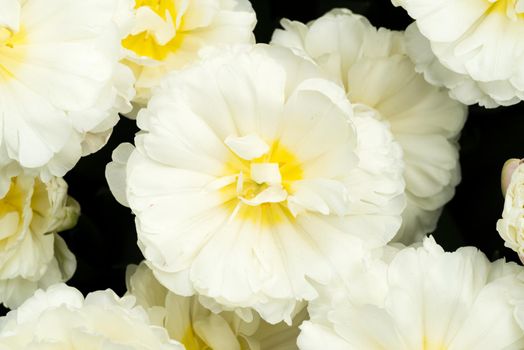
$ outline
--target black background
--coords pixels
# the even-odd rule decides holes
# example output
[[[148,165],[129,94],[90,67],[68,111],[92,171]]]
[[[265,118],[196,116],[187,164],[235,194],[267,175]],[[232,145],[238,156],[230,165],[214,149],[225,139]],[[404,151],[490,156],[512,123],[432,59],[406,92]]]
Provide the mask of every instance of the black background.
[[[446,206],[434,236],[449,251],[464,245],[474,245],[487,254],[490,260],[505,256],[510,260],[516,260],[516,255],[505,248],[495,229],[496,222],[502,213],[503,199],[500,190],[500,170],[505,160],[514,157],[524,157],[524,148],[522,134],[524,127],[523,107],[519,106],[489,110],[477,107],[470,107],[470,114],[461,138],[461,160],[463,176],[462,183],[458,186],[455,198]],[[69,193],[79,201],[82,207],[82,215],[76,228],[61,234],[77,258],[79,268],[69,284],[78,288],[85,293],[99,289],[113,288],[117,293],[125,292],[124,278],[126,265],[141,261],[141,254],[136,245],[136,236],[133,217],[128,209],[119,205],[113,198],[104,179],[105,164],[110,161],[112,150],[123,141],[132,142],[136,129],[134,121],[122,118],[108,144],[99,152],[83,159],[66,177],[70,187]],[[268,42],[274,29],[278,27],[279,20],[284,17],[305,22],[315,19],[335,7],[345,7],[367,16],[374,25],[402,31],[412,21],[403,10],[392,6],[388,0],[251,0],[259,21],[255,31],[258,42]]]

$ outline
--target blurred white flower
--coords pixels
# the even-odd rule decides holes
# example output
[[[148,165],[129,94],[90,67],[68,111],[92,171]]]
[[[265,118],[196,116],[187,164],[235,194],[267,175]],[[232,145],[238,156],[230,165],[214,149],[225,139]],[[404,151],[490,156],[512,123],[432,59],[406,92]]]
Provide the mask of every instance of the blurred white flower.
[[[519,325],[524,319],[515,314],[517,305],[521,303],[524,290],[523,270],[521,266],[499,260],[491,264],[484,254],[472,247],[462,248],[452,253],[447,253],[430,238],[426,238],[422,246],[405,248],[387,259],[360,271],[359,282],[345,287],[341,284],[326,286],[320,289],[321,296],[309,305],[311,320],[303,323],[298,341],[301,350],[335,349],[354,350],[371,349],[406,350],[438,350],[442,349],[457,350],[504,350],[524,348],[524,332]]]
[[[0,27],[0,166],[19,164],[40,173],[44,180],[63,175],[74,166],[81,156],[94,152],[104,145],[118,119],[118,111],[125,112],[130,110],[129,100],[134,96],[133,84],[134,78],[128,67],[118,63],[124,53],[120,43],[123,34],[119,25],[124,25],[126,21],[124,2],[129,0],[85,0],[79,1],[57,0],[5,0],[1,2]]]
[[[502,238],[505,242],[505,246],[517,252],[521,258],[524,257],[524,165],[518,160],[513,160],[506,163],[503,169],[503,187],[506,187],[505,192],[505,199],[502,217],[497,223],[497,230]],[[511,171],[511,180],[507,186],[504,186],[507,171]]]
[[[524,98],[524,43],[521,39],[524,35],[524,3],[520,0],[392,0],[394,5],[403,7],[416,22],[409,27],[406,33],[409,53],[416,65],[417,71],[422,72],[428,82],[437,86],[444,86],[448,88],[452,97],[468,105],[477,104],[490,108],[515,104]]]
[[[257,314],[249,313],[250,319],[246,321],[233,312],[224,312],[216,314],[205,308],[201,303],[198,296],[187,297],[179,296],[169,291],[159,283],[144,262],[137,266],[128,266],[127,277],[128,293],[134,296],[137,300],[137,304],[143,306],[154,323],[167,329],[170,337],[182,343],[187,350],[198,349],[231,350],[287,350],[298,349],[296,342],[299,332],[298,325],[304,320],[307,313],[305,308],[294,319],[294,326],[289,326],[282,322],[276,325],[267,324]]]
[[[283,48],[260,45],[230,48],[166,79],[138,118],[138,125],[142,130],[135,138],[136,150],[124,144],[114,153],[115,161],[107,167],[109,185],[123,204],[127,203],[136,215],[139,244],[157,279],[173,293],[187,296],[198,293],[226,309],[254,307],[268,323],[277,323],[284,319],[291,324],[291,314],[300,300],[312,300],[317,294],[310,282],[328,280],[349,268],[358,258],[361,245],[370,248],[383,246],[392,238],[400,225],[400,214],[404,207],[401,152],[386,127],[372,116],[375,112],[363,106],[352,106],[339,86],[322,78],[316,66]]]
[[[146,312],[140,307],[135,305],[135,299],[129,296],[120,298],[110,290],[93,292],[84,299],[80,291],[62,284],[57,284],[48,288],[47,291],[39,290],[19,308],[0,318],[0,349],[27,349],[38,350],[61,349],[110,350],[122,349],[131,350],[184,350],[184,347],[174,340],[170,340],[165,329],[151,325]]]
[[[36,289],[70,279],[76,268],[76,262],[75,258],[57,232],[71,228],[75,225],[80,211],[78,203],[67,195],[67,185],[62,178],[52,178],[49,182],[44,183],[36,177],[21,173],[16,176],[3,169],[0,181],[0,302],[11,308],[16,307],[34,293]]]
[[[381,28],[377,30],[363,17],[344,9],[336,9],[306,25],[296,21],[282,20],[283,30],[276,30],[272,39],[273,44],[291,48],[296,52],[312,59],[335,81],[344,86],[348,97],[352,103],[362,104],[374,111],[376,118],[388,124],[394,139],[402,146],[404,156],[407,206],[403,214],[403,224],[396,239],[408,243],[422,239],[423,235],[434,230],[442,208],[454,195],[455,187],[460,182],[460,172],[456,140],[466,120],[466,109],[458,103],[450,99],[447,94],[426,83],[421,75],[417,74],[412,63],[405,53],[402,33]]]
[[[134,100],[139,107],[145,105],[151,96],[151,89],[159,85],[160,80],[171,71],[179,69],[198,59],[200,49],[212,46],[227,44],[245,44],[254,42],[253,30],[256,23],[256,16],[248,0],[136,0],[134,22],[122,44],[128,51],[126,63],[132,68],[137,79],[136,85],[137,95]]]

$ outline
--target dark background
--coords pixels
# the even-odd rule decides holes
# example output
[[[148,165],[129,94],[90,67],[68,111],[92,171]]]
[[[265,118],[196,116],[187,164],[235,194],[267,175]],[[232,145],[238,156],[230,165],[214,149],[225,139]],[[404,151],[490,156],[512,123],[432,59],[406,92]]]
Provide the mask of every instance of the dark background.
[[[435,235],[438,242],[451,251],[463,245],[474,245],[486,253],[490,259],[506,256],[509,260],[516,260],[515,254],[505,248],[495,229],[495,225],[502,212],[503,200],[500,190],[499,178],[502,165],[507,158],[524,157],[522,133],[524,122],[522,106],[487,110],[477,107],[470,108],[470,114],[461,139],[461,158],[463,179],[457,190],[455,198],[446,206]],[[134,122],[123,118],[116,128],[108,144],[99,152],[84,159],[65,177],[70,186],[70,193],[82,205],[82,215],[76,228],[62,234],[78,261],[78,269],[70,283],[85,293],[98,289],[112,288],[118,293],[125,293],[125,268],[130,263],[138,263],[142,258],[136,244],[136,236],[133,217],[128,209],[119,205],[113,198],[104,179],[105,164],[110,161],[112,150],[123,141],[132,142],[136,128]],[[315,19],[335,7],[345,7],[367,16],[374,25],[402,31],[411,21],[402,9],[393,7],[388,0],[251,0],[259,19],[255,32],[258,42],[268,42],[274,29],[278,27],[279,20],[284,17],[305,22]]]

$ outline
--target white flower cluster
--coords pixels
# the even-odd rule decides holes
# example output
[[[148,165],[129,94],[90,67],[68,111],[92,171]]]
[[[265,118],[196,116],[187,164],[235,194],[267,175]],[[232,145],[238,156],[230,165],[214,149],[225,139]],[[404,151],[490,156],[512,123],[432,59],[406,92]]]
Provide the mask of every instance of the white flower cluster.
[[[524,0],[393,0],[417,20],[403,33],[375,27],[364,17],[338,8],[307,24],[283,19],[268,45],[254,43],[255,13],[248,0],[0,0],[0,303],[14,309],[0,319],[0,349],[319,350],[524,349],[524,268],[501,260],[491,262],[478,250],[469,246],[447,254],[431,236],[444,205],[451,199],[460,180],[458,140],[467,117],[467,103],[492,107],[517,103],[524,97],[524,50],[520,38],[524,31]],[[135,119],[139,129],[133,144],[123,143],[113,151],[113,161],[106,166],[106,179],[115,198],[134,213],[139,247],[145,259],[139,266],[128,266],[126,295],[122,299],[110,290],[93,292],[84,298],[78,290],[63,285],[75,272],[77,262],[58,232],[72,228],[79,217],[79,204],[67,195],[67,185],[62,178],[84,156],[104,147],[121,114]],[[502,175],[507,197],[503,217],[496,226],[508,246],[524,256],[524,167],[513,164]]]

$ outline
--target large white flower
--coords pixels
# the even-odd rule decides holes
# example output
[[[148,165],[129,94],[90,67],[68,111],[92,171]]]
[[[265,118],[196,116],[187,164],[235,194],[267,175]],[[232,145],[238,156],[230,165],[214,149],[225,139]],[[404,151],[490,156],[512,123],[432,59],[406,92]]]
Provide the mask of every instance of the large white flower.
[[[470,247],[462,248],[452,253],[447,253],[429,237],[420,248],[405,248],[376,267],[372,263],[361,271],[360,284],[345,287],[341,284],[327,286],[321,289],[321,297],[310,303],[309,310],[312,319],[302,324],[298,343],[301,350],[329,349],[334,350],[443,350],[515,350],[524,348],[524,332],[519,326],[519,320],[515,317],[516,305],[521,305],[524,292],[523,268],[517,265],[500,260],[492,264],[478,249]]]
[[[423,72],[428,82],[438,86],[445,86],[450,89],[450,96],[466,104],[477,104],[492,108],[501,105],[511,105],[517,103],[524,98],[524,44],[521,39],[524,35],[524,3],[520,0],[392,0],[393,4],[404,7],[416,21],[407,31],[409,53],[415,62],[418,71]]]
[[[124,0],[2,0],[0,19],[0,167],[14,162],[41,173],[45,180],[55,176],[62,176],[75,165],[81,156],[95,151],[105,144],[114,125],[118,120],[118,111],[126,112],[130,109],[129,99],[133,97],[133,74],[127,67],[119,63],[123,53],[120,42],[123,35],[122,31],[126,21]]]
[[[254,307],[267,322],[275,323],[284,319],[289,323],[297,301],[314,299],[317,294],[309,281],[325,281],[347,267],[357,258],[350,252],[362,245],[370,248],[384,245],[393,237],[400,224],[400,213],[404,207],[401,152],[385,126],[371,116],[376,112],[364,106],[352,106],[339,86],[321,78],[316,66],[285,49],[260,45],[226,50],[168,78],[138,117],[138,125],[142,130],[135,139],[136,149],[124,144],[115,153],[115,162],[107,168],[108,181],[117,198],[128,204],[135,214],[140,247],[159,281],[176,294],[187,295],[198,293],[228,307]]]
[[[36,177],[4,168],[0,173],[0,302],[11,308],[17,306],[34,293],[36,289],[69,279],[75,271],[76,261],[64,242],[56,233],[69,228],[75,225],[79,214],[79,206],[77,202],[67,195],[67,185],[62,178],[52,178],[46,184]]]
[[[184,346],[169,338],[165,329],[151,325],[147,314],[142,307],[135,305],[135,299],[131,296],[120,298],[110,290],[93,292],[84,299],[80,291],[62,284],[50,286],[47,291],[39,290],[19,308],[0,318],[0,350],[21,349],[44,350],[54,349],[111,350],[123,349],[130,350],[184,350]]]
[[[458,103],[452,100],[443,92],[426,83],[422,77],[414,71],[414,66],[405,53],[402,34],[381,28],[377,30],[363,17],[344,9],[336,9],[306,25],[299,22],[283,20],[282,24],[285,30],[276,30],[272,40],[272,44],[289,47],[317,62],[333,80],[344,86],[347,94],[352,103],[362,104],[373,110],[378,119],[388,124],[395,140],[402,146],[404,155],[407,207],[403,214],[403,225],[396,239],[409,243],[434,229],[443,205],[453,197],[455,187],[460,180],[460,173],[456,140],[466,119],[466,109]]]
[[[137,95],[134,101],[140,106],[146,104],[151,94],[151,89],[159,85],[160,80],[169,72],[186,66],[198,58],[198,52],[203,48],[217,45],[230,44],[242,44],[254,42],[253,29],[256,23],[256,16],[248,0],[136,0],[134,24],[129,33],[122,43],[128,51],[128,56],[126,62],[133,70],[137,79],[136,85]]]
[[[276,325],[269,324],[260,319],[258,315],[250,313],[248,322],[233,312],[224,312],[216,314],[203,306],[198,296],[186,297],[177,295],[169,291],[159,283],[144,262],[137,266],[128,266],[127,277],[128,293],[136,297],[138,304],[145,308],[154,323],[166,328],[171,338],[181,342],[187,350],[209,349],[218,350],[287,350],[298,349],[296,342],[299,332],[298,326],[304,319],[307,314],[305,308],[294,319],[294,326],[289,326],[282,322]]]
[[[506,190],[504,206],[502,217],[497,223],[497,230],[504,241],[506,246],[518,253],[521,258],[524,257],[524,164],[520,164],[517,168],[513,170],[509,184]],[[517,164],[522,163],[518,160],[514,160],[513,163]],[[507,164],[511,167],[512,163]]]

